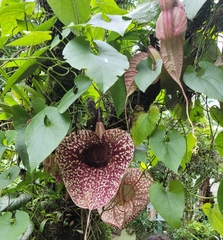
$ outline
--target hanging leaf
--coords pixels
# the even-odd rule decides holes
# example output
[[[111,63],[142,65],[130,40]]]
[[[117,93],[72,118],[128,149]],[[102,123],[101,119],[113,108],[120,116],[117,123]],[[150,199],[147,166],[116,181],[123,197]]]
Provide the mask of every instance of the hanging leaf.
[[[139,73],[135,75],[134,80],[135,78],[135,82],[139,89],[144,93],[149,86],[157,81],[161,72],[162,66],[162,59],[156,60],[156,66],[154,70],[153,67],[153,62],[152,58],[149,57],[148,59],[144,60],[143,60],[138,64],[136,69],[140,72]]]
[[[18,39],[7,44],[7,46],[19,46],[36,45],[42,43],[44,43],[46,41],[51,40],[52,36],[50,35],[51,33],[51,31],[23,31],[25,35],[25,36]]]
[[[223,131],[219,132],[221,133],[218,133],[217,138],[216,136],[214,143],[215,141],[217,151],[223,156]]]
[[[16,136],[15,143],[15,148],[18,153],[19,153],[19,157],[20,157],[22,161],[24,166],[28,166],[29,162],[29,160],[27,152],[27,147],[25,143],[25,132],[27,125],[27,121],[30,120],[30,117],[26,111],[21,106],[17,105],[16,105],[12,107],[13,113],[13,121],[15,130],[17,134]]]
[[[6,170],[1,174],[0,175],[0,190],[4,188],[9,185],[17,178],[20,171],[20,168],[17,166],[13,166],[11,167]]]
[[[104,15],[101,13],[100,13],[93,16],[92,17],[86,24],[88,24],[94,27],[99,27],[119,33],[122,37],[123,36],[125,31],[131,22],[131,20],[124,19],[122,16],[118,15]],[[108,17],[107,21],[105,21],[104,16]]]
[[[221,212],[221,213],[223,217],[223,178],[220,182],[217,193],[217,200],[220,212]]]
[[[151,105],[149,109],[148,113],[142,112],[139,113],[137,119],[133,121],[132,131],[132,135],[133,141],[135,146],[136,146],[143,142],[142,141],[146,139],[147,136],[151,134],[155,127],[159,119],[159,110],[157,106],[155,105]]]
[[[217,122],[217,124],[219,124],[222,128],[223,126],[223,113],[221,109],[217,106],[212,106],[210,109],[210,114],[213,120]]]
[[[25,142],[27,146],[27,150],[29,158],[29,162],[25,166],[29,172],[32,172],[38,165],[41,162],[55,149],[66,135],[70,125],[70,118],[68,113],[60,114],[56,107],[46,107],[46,108],[33,117],[31,121],[28,125],[25,132]]]
[[[149,140],[149,143],[152,150],[159,159],[168,167],[176,173],[185,153],[186,149],[186,142],[184,138],[181,134],[174,130],[170,131],[169,131],[166,135],[165,130],[157,129],[151,136]]]
[[[194,1],[188,0],[183,0],[183,5],[185,6],[185,10],[187,15],[187,18],[192,21],[193,21],[194,18],[200,9],[207,0],[198,0]]]
[[[223,227],[222,229],[223,223],[223,218],[218,206],[218,204],[215,204],[213,208],[212,207],[210,203],[206,203],[202,205],[202,209],[207,217],[209,222],[213,228],[214,229],[223,236]]]
[[[15,213],[15,217],[13,220],[15,221],[12,225],[12,214],[11,212],[7,212],[0,216],[0,227],[1,225],[0,231],[0,235],[2,239],[7,239],[14,240],[18,238],[23,232],[25,232],[30,223],[30,219],[28,214],[26,212],[22,211],[18,211]]]
[[[77,37],[69,42],[63,50],[63,54],[66,60],[69,64],[75,68],[79,69],[86,69],[86,74],[95,81],[98,87],[102,92],[106,92],[117,80],[119,76],[123,75],[123,74],[128,67],[128,62],[127,58],[112,47],[108,44],[104,42],[100,41],[95,41],[96,47],[94,54],[91,50],[90,42],[86,41],[84,37]]]
[[[88,90],[92,83],[90,79],[87,76],[79,75],[75,78],[75,89],[73,88],[68,91],[63,97],[60,102],[57,108],[58,108],[59,113],[64,113],[76,99],[78,99],[84,92]],[[75,94],[74,91],[76,88],[77,92]]]
[[[90,0],[66,0],[66,2],[65,4],[63,0],[47,0],[48,3],[54,12],[55,14],[64,25],[68,25],[72,22],[75,24],[85,23],[89,18],[91,9],[90,8]]]
[[[182,185],[179,181],[175,180],[172,180],[169,184],[169,189],[165,190],[162,185],[156,182],[152,184],[150,188],[149,189],[149,196],[152,204],[155,209],[164,219],[171,227],[178,228],[181,226],[181,219],[183,215],[185,204],[184,190]]]
[[[124,16],[126,16],[135,20],[140,23],[146,23],[155,21],[157,19],[158,15],[160,12],[159,6],[157,2],[157,1],[146,0],[138,4],[137,5],[136,9],[135,9],[129,13]]]
[[[223,96],[222,94],[223,90],[223,86],[222,81],[223,71],[212,63],[204,61],[202,61],[198,63],[200,67],[198,71],[196,72],[192,66],[188,66],[184,74],[183,79],[186,85],[195,91],[200,93],[204,93],[206,95],[210,98],[216,99],[219,101],[223,102]]]
[[[124,110],[126,95],[126,90],[123,77],[119,77],[118,81],[117,81],[109,88],[114,104],[114,105],[116,112],[117,117],[119,117],[123,111]]]

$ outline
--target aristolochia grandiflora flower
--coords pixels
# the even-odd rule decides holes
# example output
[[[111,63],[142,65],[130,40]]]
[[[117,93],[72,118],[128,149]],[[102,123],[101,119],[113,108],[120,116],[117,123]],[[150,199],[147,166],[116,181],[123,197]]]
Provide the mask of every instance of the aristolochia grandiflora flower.
[[[152,179],[147,176],[149,175],[144,175],[141,169],[129,168],[123,177],[122,182],[118,191],[114,198],[106,205],[102,208],[98,209],[99,214],[101,214],[101,218],[104,222],[117,228],[121,229],[128,223],[134,219],[145,207],[149,202],[148,189],[152,183]]]
[[[90,130],[80,130],[76,133],[72,133],[62,141],[56,150],[56,156],[60,169],[62,172],[62,177],[67,190],[74,203],[80,207],[89,209],[90,210],[99,208],[108,203],[117,192],[123,176],[129,164],[133,157],[134,147],[132,140],[129,134],[122,130],[116,129],[104,130],[104,126],[101,121],[96,123],[96,131],[94,132]]]

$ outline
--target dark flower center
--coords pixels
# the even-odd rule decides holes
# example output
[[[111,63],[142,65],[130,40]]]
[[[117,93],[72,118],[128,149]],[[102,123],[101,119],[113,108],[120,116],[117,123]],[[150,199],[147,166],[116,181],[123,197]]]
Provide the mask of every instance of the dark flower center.
[[[94,144],[90,145],[87,149],[84,150],[82,154],[83,154],[83,159],[82,161],[89,166],[92,167],[98,168],[107,166],[108,163],[109,149],[106,145],[101,143],[102,144]]]

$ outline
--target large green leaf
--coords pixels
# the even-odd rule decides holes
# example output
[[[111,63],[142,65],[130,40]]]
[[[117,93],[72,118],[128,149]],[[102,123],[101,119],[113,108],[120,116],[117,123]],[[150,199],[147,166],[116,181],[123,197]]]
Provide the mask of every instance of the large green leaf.
[[[27,147],[25,143],[25,132],[27,125],[28,120],[30,120],[30,117],[26,111],[21,106],[17,105],[16,105],[12,107],[13,113],[13,119],[14,127],[16,131],[17,135],[16,134],[15,145],[16,150],[19,154],[19,156],[22,161],[25,167],[29,165],[29,160],[27,152]]]
[[[122,75],[129,66],[129,61],[128,63],[127,57],[121,54],[115,49],[108,44],[104,42],[100,41],[95,41],[96,46],[95,53],[91,52],[90,42],[86,41],[84,37],[77,37],[69,42],[66,46],[63,51],[64,56],[67,62],[73,67],[79,69],[86,69],[86,74],[95,81],[98,87],[101,91],[105,92],[117,81],[118,77]]]
[[[90,16],[90,0],[47,0],[48,3],[56,15],[59,19],[64,25],[68,25],[72,22],[75,24],[85,23],[89,18]]]
[[[222,179],[219,185],[217,193],[217,200],[220,211],[223,217],[223,179]]]
[[[119,15],[103,15],[100,13],[93,16],[92,17],[87,23],[88,24],[94,27],[99,27],[119,33],[122,37],[123,36],[125,31],[131,22],[131,20],[123,19],[123,17]],[[107,17],[107,22],[106,20]]]
[[[177,173],[178,168],[181,162],[186,150],[186,143],[185,139],[181,134],[174,130],[170,131],[169,131],[166,135],[165,130],[157,129],[151,136],[149,140],[149,143],[152,150],[161,161],[168,167],[172,170]]]
[[[183,213],[185,205],[184,190],[182,185],[179,181],[175,180],[172,180],[169,184],[169,189],[165,190],[162,185],[156,182],[154,182],[151,186],[149,190],[149,196],[152,204],[155,209],[165,220],[170,226],[175,228],[179,228],[181,224],[181,220]]]
[[[17,178],[20,171],[20,168],[17,166],[13,166],[9,168],[1,174],[0,175],[0,190],[9,185]]]
[[[132,131],[132,135],[133,141],[135,146],[139,145],[144,140],[145,140],[148,135],[151,134],[155,127],[159,119],[159,110],[157,106],[155,105],[151,105],[148,112],[147,113],[143,112],[140,112],[138,115],[137,119],[133,121]]]
[[[18,195],[14,192],[15,193],[3,195],[0,199],[0,211],[3,212],[7,210],[8,211],[13,211],[18,209],[24,206],[32,199],[32,195],[28,193],[24,194]]]
[[[30,223],[30,219],[28,214],[26,212],[22,211],[17,211],[14,218],[15,222],[12,224],[11,220],[12,216],[12,214],[11,212],[7,212],[0,216],[0,224],[1,228],[0,229],[0,233],[1,239],[15,240],[24,232],[25,232]]]
[[[221,154],[219,155],[222,155],[223,157],[223,131],[220,131],[222,132],[218,133],[217,137],[215,139],[215,143],[217,151]]]
[[[209,97],[220,101],[223,102],[223,93],[222,95],[223,90],[223,86],[222,81],[223,71],[212,63],[204,61],[200,62],[199,63],[200,69],[196,72],[192,66],[188,66],[183,76],[183,79],[186,85],[195,91],[200,92],[198,93],[203,93]]]
[[[218,206],[218,204],[215,204],[213,208],[212,207],[210,203],[206,203],[202,205],[202,209],[207,217],[209,222],[214,229],[223,236],[223,218]]]
[[[138,4],[136,8],[136,9],[125,15],[126,16],[135,20],[140,23],[145,23],[152,22],[156,20],[160,12],[160,8],[157,2],[158,1],[145,0]]]
[[[44,110],[40,111],[37,115],[33,117],[31,121],[28,125],[25,132],[25,142],[27,146],[27,150],[29,158],[29,163],[26,167],[29,172],[32,172],[38,165],[41,162],[55,149],[66,135],[70,125],[70,117],[68,113],[60,114],[56,107],[46,107]]]
[[[207,0],[198,0],[194,1],[188,0],[183,0],[183,5],[185,6],[185,10],[187,15],[187,18],[191,20],[192,22],[193,20],[193,19],[196,15],[202,6]]]
[[[51,31],[24,31],[25,35],[25,36],[18,39],[7,44],[7,46],[19,46],[36,45],[42,43],[46,41],[51,40]]]
[[[77,99],[90,87],[92,83],[90,79],[87,77],[82,75],[78,75],[75,79],[75,85],[76,87],[75,89],[73,88],[71,89],[64,95],[59,104],[58,107],[57,107],[60,113],[64,113],[76,99]],[[76,88],[77,91],[75,94],[74,91]]]
[[[114,105],[116,112],[117,117],[119,117],[123,111],[125,106],[126,96],[126,89],[123,76],[122,78],[121,76],[110,88],[110,92],[114,103]]]
[[[213,120],[217,122],[222,128],[223,126],[223,114],[222,109],[221,109],[217,106],[212,106],[210,109],[210,114]]]
[[[140,61],[136,68],[139,72],[134,77],[135,82],[138,87],[141,91],[145,92],[148,87],[158,78],[161,72],[162,66],[162,60],[160,59],[156,60],[156,69],[152,70],[153,62],[152,58],[149,57],[148,59]]]
[[[13,75],[8,78],[5,86],[3,91],[1,95],[2,98],[12,86],[16,83],[22,80],[33,73],[39,66],[39,65],[41,61],[38,57],[44,54],[44,53],[48,48],[49,47],[45,47],[35,52],[30,58],[31,59],[27,59],[27,61],[16,70]]]

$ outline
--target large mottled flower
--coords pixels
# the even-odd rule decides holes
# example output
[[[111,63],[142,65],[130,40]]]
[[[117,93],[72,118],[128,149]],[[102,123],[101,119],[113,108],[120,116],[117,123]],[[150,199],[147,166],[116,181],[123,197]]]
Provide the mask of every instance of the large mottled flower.
[[[117,228],[121,229],[128,223],[134,219],[145,207],[149,202],[148,189],[152,183],[152,179],[148,175],[144,175],[141,169],[129,168],[123,177],[122,182],[118,191],[115,197],[106,205],[102,208],[98,209],[99,214],[101,214],[101,219],[106,223]]]
[[[104,126],[100,121],[96,125],[96,132],[89,130],[80,130],[76,133],[72,133],[62,141],[56,150],[56,156],[60,169],[62,172],[62,177],[67,190],[74,203],[80,207],[89,209],[90,210],[99,208],[108,203],[117,192],[123,176],[129,164],[133,157],[134,146],[130,135],[123,130],[117,129],[104,130]]]

